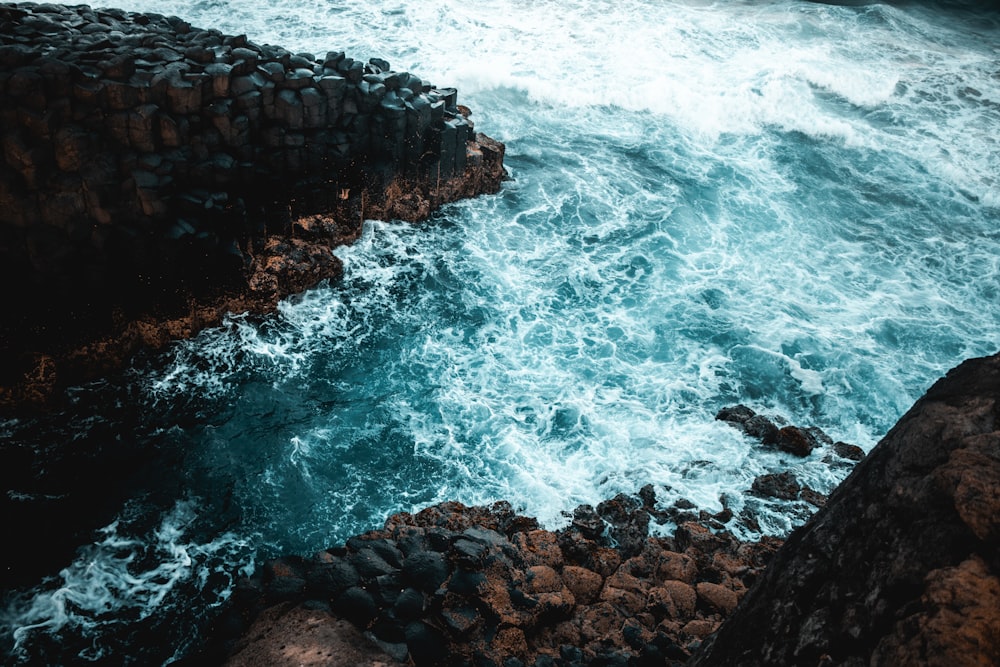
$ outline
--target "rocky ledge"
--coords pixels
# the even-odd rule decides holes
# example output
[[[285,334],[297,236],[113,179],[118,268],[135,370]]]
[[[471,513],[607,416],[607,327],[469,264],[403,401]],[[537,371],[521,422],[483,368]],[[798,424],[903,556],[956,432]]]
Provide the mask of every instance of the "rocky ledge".
[[[219,321],[226,312],[267,312],[283,297],[339,275],[340,265],[330,248],[357,238],[364,218],[422,220],[443,203],[498,190],[504,176],[503,145],[475,132],[469,109],[457,104],[457,90],[437,87],[376,57],[363,62],[334,51],[318,56],[255,43],[245,36],[194,27],[177,17],[55,4],[0,3],[0,278],[6,296],[0,326],[0,404],[44,402],[61,386],[109,371],[142,345],[155,347]]]
[[[635,496],[620,495],[596,506],[578,506],[564,530],[542,530],[536,520],[515,514],[508,503],[478,508],[449,503],[390,517],[382,530],[368,532],[310,557],[289,556],[270,561],[252,578],[242,582],[203,655],[229,655],[230,666],[407,663],[422,665],[489,665],[549,667],[575,665],[681,665],[735,608],[782,541],[771,537],[741,542],[730,530],[759,535],[756,511],[779,502],[789,511],[806,515],[826,499],[785,472],[759,476],[748,491],[756,498],[737,513],[728,508],[712,514],[681,498],[669,506],[657,500],[657,488],[648,484]],[[761,444],[802,455],[821,447],[830,466],[851,466],[862,452],[855,446],[834,442],[818,428],[786,425],[782,417],[761,415],[743,405],[720,409],[718,416]]]
[[[450,503],[391,517],[382,528],[310,557],[285,557],[268,562],[256,576],[241,583],[196,662],[209,658],[235,667],[263,665],[480,665],[494,667],[792,665],[1000,665],[1000,357],[967,360],[930,389],[827,499],[814,498],[822,508],[783,543],[773,537],[745,543],[726,531],[723,523],[739,521],[752,526],[752,517],[697,513],[687,506],[658,508],[653,488],[574,511],[569,527],[548,532],[502,503],[483,509]],[[829,447],[844,460],[861,458],[859,450],[843,443],[826,443],[820,431],[779,425],[739,405],[719,412],[719,416],[765,444],[801,453],[804,443]],[[802,488],[786,480],[759,479],[753,485],[764,496],[803,501]],[[677,526],[670,537],[649,537],[650,520]]]

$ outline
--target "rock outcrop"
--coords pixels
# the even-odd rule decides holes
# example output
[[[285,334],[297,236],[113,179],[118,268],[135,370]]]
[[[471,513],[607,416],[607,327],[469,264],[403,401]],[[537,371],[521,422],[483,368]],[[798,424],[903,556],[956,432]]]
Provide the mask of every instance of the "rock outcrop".
[[[966,361],[935,384],[912,408],[830,496],[824,509],[793,533],[732,616],[690,662],[697,667],[810,665],[893,666],[902,665],[983,666],[1000,664],[1000,355]]]
[[[412,74],[392,71],[385,60],[357,61],[335,50],[318,57],[192,26],[176,17],[50,4],[0,4],[0,280],[5,298],[0,325],[0,402],[44,400],[54,386],[106,371],[141,345],[154,346],[217,322],[226,311],[265,312],[284,296],[338,275],[340,266],[330,247],[356,238],[364,218],[422,220],[443,203],[499,189],[503,177],[503,145],[475,132],[467,108],[459,106],[455,89],[438,88]]]

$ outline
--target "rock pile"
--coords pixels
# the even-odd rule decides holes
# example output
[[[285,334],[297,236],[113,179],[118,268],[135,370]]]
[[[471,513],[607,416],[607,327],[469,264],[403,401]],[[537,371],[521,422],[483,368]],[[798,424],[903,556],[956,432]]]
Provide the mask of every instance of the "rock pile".
[[[329,216],[323,245],[353,237],[364,218],[391,217],[422,220],[438,205],[465,196],[497,191],[503,176],[503,146],[475,132],[453,88],[438,88],[410,73],[392,71],[388,62],[374,58],[365,63],[334,51],[316,57],[193,26],[178,18],[77,5],[0,3],[0,281],[12,286],[0,327],[1,356],[11,367],[0,367],[0,387],[23,372],[44,373],[38,351],[91,338],[123,336],[121,324],[152,314],[186,317],[190,299],[247,294],[250,276],[266,264],[276,247],[267,247],[269,235],[290,236],[294,218],[317,214]],[[336,274],[337,262],[330,258],[321,271],[307,271],[325,278]],[[171,327],[154,327],[162,337]]]
[[[569,666],[574,665],[679,665],[729,615],[781,541],[771,538],[745,544],[726,532],[714,532],[696,522],[683,523],[670,538],[647,536],[649,514],[641,499],[621,495],[596,507],[578,507],[568,528],[553,532],[540,529],[536,520],[517,515],[505,502],[486,508],[449,503],[389,518],[382,530],[367,533],[310,558],[286,557],[269,562],[255,579],[245,582],[233,597],[239,602],[220,625],[237,629],[266,607],[271,609],[234,649],[229,665],[253,665],[260,655],[272,655],[260,647],[276,640],[297,656],[295,633],[271,636],[274,614],[309,613],[349,619],[393,660],[421,665]],[[299,664],[339,664],[325,656],[326,661]]]

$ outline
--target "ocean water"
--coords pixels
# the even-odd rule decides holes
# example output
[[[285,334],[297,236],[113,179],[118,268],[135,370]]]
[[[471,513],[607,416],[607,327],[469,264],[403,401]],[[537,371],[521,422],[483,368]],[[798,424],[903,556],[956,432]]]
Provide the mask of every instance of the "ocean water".
[[[317,54],[343,49],[354,58],[381,57],[440,86],[455,86],[480,130],[506,143],[510,178],[500,193],[448,206],[423,225],[368,221],[360,242],[337,250],[345,265],[344,280],[288,299],[271,318],[230,317],[224,325],[137,361],[122,375],[74,389],[65,415],[0,421],[0,435],[30,463],[6,493],[14,504],[55,509],[41,548],[26,534],[0,609],[0,628],[7,664],[166,664],[184,655],[240,577],[271,555],[313,552],[380,525],[387,515],[450,499],[472,504],[505,499],[553,529],[566,523],[565,511],[652,483],[665,505],[683,497],[708,510],[753,510],[764,533],[783,535],[809,515],[802,504],[764,502],[747,495],[755,475],[786,470],[827,493],[850,471],[821,448],[804,460],[766,450],[713,418],[718,408],[740,402],[870,449],[936,378],[965,358],[997,352],[1000,323],[1000,16],[984,4],[864,3],[547,0],[396,1],[129,0],[125,9],[180,15],[193,24]],[[730,528],[749,538],[756,534],[736,521]]]

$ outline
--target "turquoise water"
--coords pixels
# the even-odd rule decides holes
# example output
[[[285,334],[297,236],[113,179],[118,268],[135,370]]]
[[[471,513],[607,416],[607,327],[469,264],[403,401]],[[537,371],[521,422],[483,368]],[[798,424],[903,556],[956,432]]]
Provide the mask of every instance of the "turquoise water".
[[[345,279],[290,299],[267,320],[237,316],[164,354],[139,360],[124,376],[74,390],[74,405],[56,426],[23,420],[0,425],[9,440],[39,449],[52,438],[142,451],[141,464],[103,481],[123,488],[65,557],[43,580],[9,593],[2,620],[14,664],[163,663],[184,653],[198,623],[229,595],[234,577],[270,555],[313,552],[380,524],[388,514],[448,499],[477,504],[505,498],[552,529],[563,525],[565,511],[652,483],[665,504],[684,497],[707,510],[754,508],[766,533],[782,535],[804,519],[803,508],[746,497],[755,475],[788,469],[816,490],[828,492],[848,471],[824,462],[825,448],[802,460],[762,449],[713,418],[719,407],[740,402],[870,449],[936,378],[967,357],[994,353],[1000,339],[1000,145],[1000,22],[994,13],[917,4],[840,6],[811,3],[599,2],[355,2],[348,8],[324,2],[136,2],[127,9],[164,13],[298,51],[345,50],[355,58],[379,57],[441,85],[455,85],[479,130],[505,142],[511,179],[500,193],[448,206],[427,223],[368,222],[360,242],[337,251],[345,264]]]

